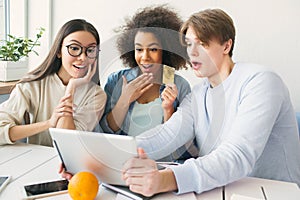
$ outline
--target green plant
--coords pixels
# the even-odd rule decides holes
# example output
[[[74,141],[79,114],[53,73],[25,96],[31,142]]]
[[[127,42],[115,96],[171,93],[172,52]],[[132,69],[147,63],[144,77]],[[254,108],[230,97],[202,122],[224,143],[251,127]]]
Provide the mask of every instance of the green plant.
[[[39,40],[44,32],[46,30],[43,28],[39,28],[34,41],[28,38],[20,37],[16,37],[12,35],[8,35],[9,39],[7,40],[1,40],[0,55],[0,60],[7,61],[18,61],[22,58],[24,57],[28,57],[29,52],[34,52],[37,56],[38,54],[34,49],[34,47],[39,46],[40,46],[40,44]]]

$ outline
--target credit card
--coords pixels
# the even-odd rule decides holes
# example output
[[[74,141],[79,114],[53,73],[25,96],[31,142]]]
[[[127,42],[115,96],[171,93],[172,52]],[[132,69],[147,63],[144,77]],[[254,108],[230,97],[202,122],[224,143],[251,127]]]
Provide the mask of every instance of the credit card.
[[[174,83],[175,69],[175,68],[165,65],[163,65],[163,74],[162,83],[165,84],[172,84]]]

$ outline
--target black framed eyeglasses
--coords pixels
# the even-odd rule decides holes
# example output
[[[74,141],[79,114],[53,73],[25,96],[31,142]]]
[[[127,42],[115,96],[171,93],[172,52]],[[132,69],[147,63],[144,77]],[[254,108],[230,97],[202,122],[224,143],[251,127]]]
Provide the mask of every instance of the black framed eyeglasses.
[[[85,49],[85,53],[87,57],[92,59],[97,57],[100,50],[99,50],[98,46],[83,47],[77,44],[68,44],[70,45],[66,45],[69,55],[74,56],[72,57],[77,57],[81,55],[83,51],[84,47]]]

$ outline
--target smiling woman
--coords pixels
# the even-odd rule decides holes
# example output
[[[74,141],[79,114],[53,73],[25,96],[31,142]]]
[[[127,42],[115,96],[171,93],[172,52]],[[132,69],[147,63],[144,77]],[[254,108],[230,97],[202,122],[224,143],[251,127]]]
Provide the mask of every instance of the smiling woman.
[[[63,39],[61,51],[58,54],[58,58],[60,58],[63,66],[59,69],[58,74],[64,83],[64,84],[68,85],[69,80],[73,78],[80,78],[84,76],[87,72],[92,70],[96,70],[96,59],[98,55],[98,48],[97,46],[98,44],[93,34],[87,31],[77,31],[70,34]],[[90,66],[93,69],[89,69]],[[82,49],[85,48],[85,51]]]
[[[51,127],[70,129],[87,130],[92,131],[98,123],[102,115],[106,100],[106,95],[99,85],[98,62],[98,53],[96,53],[100,42],[99,34],[93,25],[81,19],[75,19],[64,24],[59,31],[48,55],[41,65],[28,73],[17,83],[8,100],[0,105],[0,144],[13,143],[17,140],[28,137],[29,143],[52,146],[52,138],[47,130]],[[85,48],[85,51],[71,55],[68,50],[71,44],[80,49]],[[30,119],[29,125],[22,125],[23,118],[25,113],[29,113]]]
[[[187,94],[191,91],[189,83],[183,78],[176,74],[171,82],[175,84],[163,84],[162,79],[163,65],[167,65],[175,71],[184,68],[186,64],[186,52],[179,40],[179,31],[182,21],[176,12],[166,6],[152,6],[139,9],[131,19],[127,19],[124,25],[120,26],[117,44],[121,59],[127,68],[113,73],[109,76],[105,88],[108,98],[104,115],[101,120],[101,126],[105,132],[135,136],[149,129],[166,122],[172,115]],[[196,155],[197,151],[197,147],[193,145],[192,140],[161,160],[172,160],[189,158]]]

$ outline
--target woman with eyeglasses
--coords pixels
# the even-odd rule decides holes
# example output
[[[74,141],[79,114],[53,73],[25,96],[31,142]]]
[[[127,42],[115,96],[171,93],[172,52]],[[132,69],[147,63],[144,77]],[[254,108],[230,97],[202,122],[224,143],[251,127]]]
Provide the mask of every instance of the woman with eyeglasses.
[[[4,102],[0,105],[0,144],[11,144],[23,138],[28,138],[29,143],[52,146],[52,140],[47,128],[55,127],[59,128],[85,130],[92,131],[98,123],[103,113],[106,101],[106,95],[99,85],[98,62],[99,48],[100,40],[98,32],[93,25],[81,19],[76,19],[67,22],[62,26],[57,35],[51,49],[46,58],[37,68],[29,72],[17,83],[8,100]],[[24,115],[29,120],[29,124],[24,124]]]
[[[182,21],[176,12],[166,6],[151,6],[139,9],[132,18],[126,21],[125,25],[121,26],[119,32],[120,34],[117,41],[117,47],[120,53],[120,57],[124,64],[127,68],[113,73],[109,76],[106,84],[104,88],[108,98],[104,114],[101,120],[101,126],[105,132],[120,134],[125,135],[136,136],[147,130],[165,122],[170,118],[184,98],[191,91],[189,83],[182,77],[175,74],[173,84],[165,84],[162,80],[163,65],[168,65],[175,71],[186,67],[186,53],[184,48],[180,43],[179,31]],[[185,159],[197,155],[198,151],[192,140],[191,140],[171,154],[160,160],[169,161],[179,159]]]

